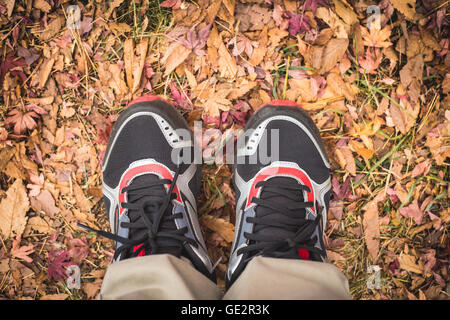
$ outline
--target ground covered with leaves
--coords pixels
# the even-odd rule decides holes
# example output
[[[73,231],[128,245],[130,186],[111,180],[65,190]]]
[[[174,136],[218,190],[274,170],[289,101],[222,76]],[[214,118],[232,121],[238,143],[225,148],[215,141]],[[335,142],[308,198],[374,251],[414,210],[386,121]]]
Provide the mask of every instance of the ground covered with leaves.
[[[109,134],[118,116],[131,100],[144,94],[158,94],[173,102],[191,125],[202,120],[204,158],[202,194],[198,204],[200,220],[212,259],[217,262],[218,283],[222,288],[234,230],[235,214],[231,166],[222,163],[215,151],[235,132],[242,128],[256,108],[272,99],[287,99],[295,101],[308,111],[319,128],[331,162],[333,191],[326,232],[326,242],[329,261],[339,267],[349,279],[351,293],[355,299],[449,299],[449,274],[450,244],[448,235],[449,213],[450,54],[449,49],[449,1],[439,0],[305,0],[185,1],[125,0],[71,2],[64,0],[0,0],[0,297],[10,299],[94,299],[98,294],[103,277],[113,255],[113,242],[77,227],[78,222],[108,231],[110,227],[103,207],[101,166]],[[75,270],[80,267],[81,289],[69,286],[67,269]],[[74,20],[67,8],[71,5],[78,5]]]

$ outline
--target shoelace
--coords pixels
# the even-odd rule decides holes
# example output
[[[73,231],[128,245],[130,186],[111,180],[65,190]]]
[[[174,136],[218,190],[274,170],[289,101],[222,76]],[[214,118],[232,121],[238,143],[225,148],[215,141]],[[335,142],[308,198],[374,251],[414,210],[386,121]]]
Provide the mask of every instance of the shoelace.
[[[322,254],[324,250],[314,247],[318,237],[312,236],[322,217],[319,212],[316,218],[312,220],[306,218],[305,208],[313,207],[313,202],[306,202],[299,200],[299,192],[305,191],[310,192],[309,187],[300,184],[296,185],[287,185],[267,180],[256,184],[256,188],[263,187],[267,196],[263,199],[253,197],[250,201],[259,206],[269,210],[265,210],[264,215],[258,215],[255,217],[247,217],[246,222],[254,224],[252,233],[244,232],[244,237],[251,241],[249,245],[238,250],[237,254],[247,253],[272,257],[287,258],[292,257],[299,258],[299,249]],[[279,228],[291,234],[291,237],[284,237],[275,233],[269,235],[260,233],[263,228],[274,227]],[[283,205],[279,202],[269,201],[274,197],[281,197],[289,202],[289,205]],[[275,219],[272,214],[278,214]]]
[[[135,239],[128,239],[112,233],[96,229],[90,227],[79,223],[79,226],[94,232],[102,236],[123,244],[115,251],[114,260],[123,253],[128,257],[133,257],[137,256],[146,248],[150,248],[151,253],[157,253],[159,248],[166,246],[173,246],[173,241],[170,240],[175,240],[181,249],[188,243],[197,246],[196,241],[185,236],[188,231],[187,227],[179,229],[167,231],[160,231],[160,226],[162,222],[182,218],[182,213],[172,214],[168,209],[170,201],[177,197],[173,191],[180,171],[180,167],[178,167],[172,181],[168,179],[159,179],[158,181],[143,183],[134,182],[120,191],[123,192],[133,193],[133,201],[122,203],[122,207],[128,209],[129,217],[131,211],[136,211],[141,219],[134,219],[140,221],[134,222],[122,222],[120,227],[138,230],[143,230],[147,231],[141,236]],[[163,195],[153,195],[155,187],[167,185],[170,184],[168,192]],[[152,194],[152,201],[147,200],[143,201],[141,199]],[[150,220],[149,216],[155,214],[153,221]],[[131,254],[129,252],[134,248]],[[170,241],[170,244],[166,243]]]

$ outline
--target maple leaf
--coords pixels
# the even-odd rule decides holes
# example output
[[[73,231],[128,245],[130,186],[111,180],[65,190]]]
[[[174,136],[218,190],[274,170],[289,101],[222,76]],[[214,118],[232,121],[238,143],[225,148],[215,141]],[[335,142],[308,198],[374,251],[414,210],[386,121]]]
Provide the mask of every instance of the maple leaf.
[[[365,46],[383,48],[387,48],[391,46],[392,44],[391,42],[387,41],[391,35],[391,31],[389,27],[387,26],[381,30],[373,26],[370,28],[370,32],[366,27],[361,26],[361,35],[363,39],[363,43]]]
[[[295,35],[300,31],[309,31],[311,28],[309,22],[309,17],[305,15],[301,14],[301,15],[289,12],[287,12],[287,14],[289,18],[289,26],[288,28],[290,36],[294,36]]]
[[[248,57],[251,57],[253,52],[253,45],[251,40],[246,37],[242,35],[238,35],[236,39],[232,38],[228,44],[235,44],[232,53],[234,56],[238,56],[242,54],[244,50]]]
[[[33,261],[29,256],[30,254],[34,252],[34,245],[22,246],[20,246],[21,239],[21,235],[18,235],[12,244],[11,255],[14,257],[19,258],[29,263]]]
[[[14,133],[19,135],[23,133],[28,129],[31,130],[35,128],[37,124],[34,118],[38,119],[39,115],[33,111],[30,111],[26,113],[18,109],[13,109],[8,113],[8,117],[5,121],[5,125],[9,126],[14,125]]]
[[[359,64],[362,68],[359,69],[362,74],[365,70],[366,73],[375,74],[377,73],[376,70],[380,64],[382,59],[380,49],[376,48],[373,52],[368,48],[366,51],[365,58],[364,58],[360,56],[358,60]]]
[[[39,176],[33,173],[34,172],[29,172],[30,179],[31,183],[27,184],[27,188],[30,189],[29,196],[38,196],[44,183],[44,177],[42,173]]]
[[[186,35],[186,38],[180,38],[179,40],[187,49],[191,49],[196,55],[201,56],[207,55],[203,49],[208,39],[212,24],[208,24],[197,32],[196,33],[194,27],[191,28]]]
[[[70,240],[70,246],[72,247],[69,251],[69,255],[73,260],[73,262],[77,263],[81,263],[83,260],[87,258],[90,252],[86,237],[83,236],[81,239],[77,238]]]
[[[72,265],[76,265],[74,262],[70,261],[70,255],[68,250],[61,250],[56,252],[51,247],[48,256],[48,274],[49,280],[53,279],[59,281],[66,279],[68,275],[67,276],[66,270],[64,267]]]

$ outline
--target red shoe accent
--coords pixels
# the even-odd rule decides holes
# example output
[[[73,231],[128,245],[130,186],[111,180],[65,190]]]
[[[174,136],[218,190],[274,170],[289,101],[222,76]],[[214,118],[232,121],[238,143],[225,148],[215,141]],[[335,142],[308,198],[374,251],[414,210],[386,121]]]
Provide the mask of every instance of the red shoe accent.
[[[133,247],[133,252],[135,252],[144,244],[140,244]],[[140,257],[138,256],[144,256],[145,254],[145,249],[143,250],[136,256]]]
[[[309,260],[309,251],[305,249],[298,249],[298,254],[301,259],[305,260]]]
[[[268,105],[285,106],[289,106],[302,108],[301,105],[300,105],[293,101],[289,100],[272,100],[267,103],[264,104],[257,109],[257,110],[263,107]]]
[[[154,174],[158,176],[162,179],[167,179],[172,180],[173,176],[170,171],[167,167],[161,164],[157,163],[151,163],[127,169],[123,175],[119,183],[119,193],[118,197],[119,201],[119,216],[123,214],[124,208],[120,205],[125,202],[125,194],[120,191],[127,186],[130,181],[136,177],[145,173]],[[183,205],[181,195],[177,186],[175,184],[173,191],[177,196],[174,200]]]
[[[266,167],[261,170],[255,177],[250,190],[247,201],[246,209],[252,205],[251,199],[254,197],[258,197],[261,189],[260,188],[256,188],[256,184],[261,181],[264,181],[270,178],[278,176],[291,177],[301,182],[310,189],[310,192],[307,192],[308,199],[306,200],[309,202],[314,202],[314,191],[311,180],[303,170],[295,168],[283,167]],[[316,212],[315,205],[314,203],[313,212]]]
[[[159,96],[149,95],[145,95],[140,97],[139,97],[131,101],[128,105],[128,107],[136,103],[150,101],[159,100],[163,100],[169,103],[171,103],[170,102],[163,98]]]

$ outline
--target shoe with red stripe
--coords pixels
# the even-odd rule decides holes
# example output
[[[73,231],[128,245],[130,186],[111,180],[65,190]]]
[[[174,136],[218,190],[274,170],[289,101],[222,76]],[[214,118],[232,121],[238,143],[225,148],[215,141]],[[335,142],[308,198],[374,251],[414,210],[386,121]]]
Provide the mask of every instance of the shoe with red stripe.
[[[138,98],[122,113],[115,124],[106,149],[103,167],[103,190],[105,207],[108,213],[112,232],[93,230],[104,236],[116,241],[115,261],[139,256],[155,254],[168,254],[188,258],[198,270],[211,279],[215,280],[213,268],[199,225],[196,208],[196,201],[201,183],[201,168],[192,161],[185,161],[194,155],[194,138],[185,120],[170,103],[160,98],[151,96]]]
[[[326,221],[331,188],[329,162],[318,129],[307,113],[300,107],[289,101],[273,101],[258,109],[246,125],[243,136],[239,137],[236,160],[234,167],[234,178],[236,197],[236,221],[235,234],[226,279],[228,288],[242,272],[250,260],[255,256],[320,261],[326,261],[326,253],[323,241],[323,232]]]

